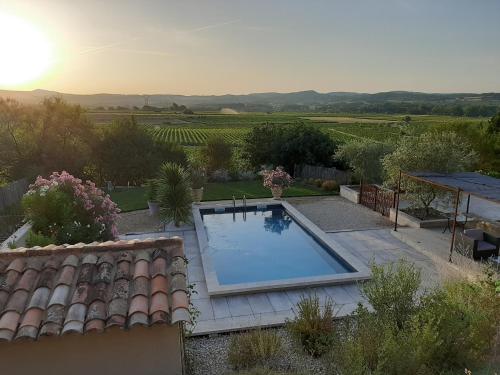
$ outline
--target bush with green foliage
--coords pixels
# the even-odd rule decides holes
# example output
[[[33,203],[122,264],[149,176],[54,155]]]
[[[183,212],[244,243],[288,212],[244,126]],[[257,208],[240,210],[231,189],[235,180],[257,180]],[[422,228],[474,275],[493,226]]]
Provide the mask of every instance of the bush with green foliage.
[[[332,180],[327,180],[323,182],[321,186],[322,189],[328,192],[334,191],[338,191],[339,189],[339,185],[336,181]]]
[[[306,164],[327,166],[341,166],[341,163],[335,161],[333,158],[337,148],[337,144],[330,136],[314,126],[301,123],[287,125],[265,124],[254,127],[250,132],[246,138],[243,151],[252,166],[257,169],[262,165],[283,166],[287,172],[292,173],[295,165]]]
[[[194,189],[199,189],[203,188],[206,182],[206,177],[204,169],[200,168],[190,168],[189,172],[190,178],[191,188]]]
[[[48,240],[56,244],[72,244],[80,242],[88,243],[96,241],[103,241],[115,239],[117,235],[116,221],[119,210],[114,202],[90,181],[85,183],[64,171],[60,173],[54,172],[48,180],[39,176],[23,198],[22,203],[26,218],[32,225],[33,235],[28,239],[30,245],[46,245]]]
[[[478,282],[461,281],[447,284],[429,291],[422,292],[419,298],[420,275],[413,266],[405,262],[400,262],[398,266],[390,265],[385,267],[372,265],[373,278],[362,287],[363,293],[374,309],[372,313],[360,304],[352,317],[338,325],[338,333],[328,355],[328,362],[333,374],[380,374],[397,375],[401,374],[420,375],[463,373],[464,369],[483,364],[492,350],[498,326],[498,317],[500,313],[500,299],[496,297],[493,282],[489,280]]]
[[[158,186],[159,182],[157,178],[151,178],[146,181],[146,198],[148,202],[157,202],[158,198]]]
[[[221,169],[228,170],[230,169],[232,158],[232,148],[231,144],[226,141],[223,137],[218,136],[214,136],[207,139],[206,145],[203,149],[204,158],[206,161],[206,167],[208,170],[210,172]]]
[[[386,177],[385,184],[391,188],[397,187],[400,171],[409,172],[434,172],[447,173],[467,171],[472,168],[477,160],[477,154],[472,149],[468,141],[453,132],[428,132],[415,137],[403,137],[394,151],[384,157],[383,164]],[[405,196],[412,204],[413,208],[423,208],[428,216],[430,212],[430,206],[437,197],[446,197],[448,193],[431,185],[403,178],[401,182],[402,189],[406,192]]]
[[[187,157],[182,146],[174,143],[156,141],[147,127],[137,123],[134,117],[119,119],[104,129],[100,135],[99,141],[95,143],[94,156],[97,171],[103,181],[111,180],[115,185],[139,185],[149,178],[154,177],[161,164],[167,162],[173,162],[185,166],[187,165]]]
[[[325,353],[333,343],[333,339],[335,327],[334,322],[333,302],[329,299],[325,300],[324,306],[321,306],[319,297],[315,295],[311,296],[303,296],[297,305],[297,310],[295,318],[287,322],[287,328],[291,334],[303,348],[307,353],[315,357],[319,357]]]
[[[256,366],[267,366],[272,365],[272,361],[280,354],[282,347],[281,338],[272,330],[257,329],[246,333],[238,334],[232,336],[228,354],[228,363],[235,369],[244,369]]]
[[[8,181],[26,177],[34,179],[37,175],[46,175],[56,170],[65,170],[80,176],[84,174],[86,167],[92,159],[92,146],[95,141],[95,127],[87,117],[83,108],[77,105],[70,105],[60,98],[45,99],[38,105],[23,105],[12,99],[0,98],[0,181],[4,176]]]
[[[166,163],[161,166],[158,176],[158,201],[160,208],[160,216],[168,223],[172,222],[178,227],[182,223],[189,223],[191,216],[191,207],[192,199],[189,176],[188,172],[180,165],[173,163]]]
[[[340,146],[335,156],[337,159],[345,161],[354,172],[356,178],[364,181],[368,183],[378,183],[382,181],[383,175],[383,170],[382,161],[383,157],[392,151],[393,147],[390,145],[373,141],[373,140],[364,139],[348,142]]]

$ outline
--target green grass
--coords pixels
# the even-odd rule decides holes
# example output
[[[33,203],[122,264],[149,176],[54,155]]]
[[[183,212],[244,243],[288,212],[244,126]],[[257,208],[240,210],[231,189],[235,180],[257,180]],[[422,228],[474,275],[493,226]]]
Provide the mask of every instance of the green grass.
[[[223,200],[229,200],[234,195],[237,199],[241,199],[245,195],[248,199],[255,198],[269,198],[272,196],[270,190],[262,186],[261,181],[234,181],[236,182],[216,183],[206,183],[204,191],[204,201]],[[116,190],[110,193],[111,199],[116,203],[123,212],[145,209],[148,207],[144,187],[135,187]],[[284,197],[316,196],[337,194],[326,192],[313,186],[296,183],[284,192]]]

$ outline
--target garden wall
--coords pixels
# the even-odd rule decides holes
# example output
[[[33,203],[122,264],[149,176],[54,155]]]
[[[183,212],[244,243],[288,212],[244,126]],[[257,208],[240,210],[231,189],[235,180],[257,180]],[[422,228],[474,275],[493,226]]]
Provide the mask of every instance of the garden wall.
[[[323,167],[319,166],[303,165],[294,165],[294,178],[298,178],[309,179],[309,178],[326,180],[334,180],[340,185],[345,185],[350,183],[351,179],[351,172],[347,171],[340,170],[334,167],[330,168]]]
[[[19,203],[22,197],[27,190],[29,185],[27,180],[25,177],[24,179],[18,180],[4,186],[0,187],[0,212],[13,205]]]

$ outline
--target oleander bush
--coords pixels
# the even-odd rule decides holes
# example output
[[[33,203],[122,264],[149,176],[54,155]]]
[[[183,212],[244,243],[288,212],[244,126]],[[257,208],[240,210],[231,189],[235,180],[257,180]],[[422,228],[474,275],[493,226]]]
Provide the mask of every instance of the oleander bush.
[[[287,322],[287,327],[291,335],[302,347],[306,352],[314,357],[318,357],[326,353],[333,342],[333,337],[335,329],[334,320],[334,309],[333,302],[329,299],[325,300],[324,306],[321,306],[319,297],[314,294],[309,296],[303,296],[297,305],[297,309],[295,318]]]
[[[275,358],[280,354],[282,347],[281,338],[272,330],[259,329],[245,333],[234,335],[231,340],[228,356],[228,363],[235,369],[246,369],[257,366],[268,367]]]
[[[59,244],[72,244],[80,242],[89,243],[95,241],[103,241],[115,239],[117,235],[116,221],[119,210],[116,205],[104,192],[89,181],[84,182],[64,171],[60,173],[55,172],[47,179],[40,176],[36,179],[35,183],[30,186],[22,201],[25,217],[32,225],[31,233],[28,237],[27,246],[34,246],[38,245],[43,246],[50,243]]]
[[[464,369],[473,366],[482,366],[488,359],[494,345],[500,313],[500,300],[495,294],[494,283],[490,280],[474,282],[464,281],[450,283],[422,293],[419,298],[417,292],[420,286],[420,274],[408,263],[402,262],[396,266],[372,266],[373,279],[363,287],[363,292],[373,308],[373,313],[360,304],[350,319],[345,320],[337,326],[337,334],[327,356],[331,374],[351,375],[378,374],[394,375],[398,374],[421,375],[463,373]]]

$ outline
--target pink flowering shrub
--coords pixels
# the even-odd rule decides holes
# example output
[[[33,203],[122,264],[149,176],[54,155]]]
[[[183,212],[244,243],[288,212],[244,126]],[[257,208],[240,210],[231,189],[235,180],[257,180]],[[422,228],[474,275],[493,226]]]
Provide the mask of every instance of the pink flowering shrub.
[[[26,219],[32,223],[33,236],[28,236],[28,242],[28,246],[37,245],[38,240],[33,241],[29,240],[44,237],[44,243],[49,239],[56,244],[72,244],[80,242],[89,243],[95,241],[105,241],[117,238],[116,218],[119,210],[110,197],[90,181],[84,182],[64,171],[60,173],[55,172],[47,179],[39,176],[23,198],[23,203]]]
[[[284,172],[283,167],[278,166],[275,170],[263,170],[262,174],[264,178],[263,185],[268,188],[283,188],[281,189],[287,188],[291,185],[292,181],[292,177],[285,171]]]

